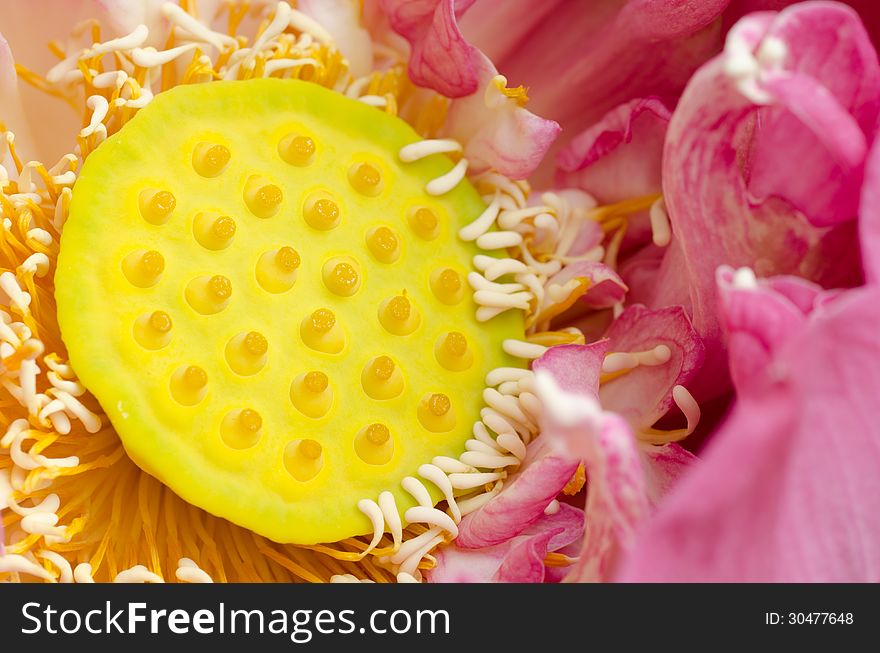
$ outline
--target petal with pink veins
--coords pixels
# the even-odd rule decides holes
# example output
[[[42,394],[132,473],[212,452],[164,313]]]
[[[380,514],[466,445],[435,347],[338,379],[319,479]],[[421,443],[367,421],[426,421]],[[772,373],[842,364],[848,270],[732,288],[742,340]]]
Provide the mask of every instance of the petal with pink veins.
[[[870,363],[880,358],[876,326],[880,318],[880,293],[875,286],[851,290],[817,309],[777,347],[763,369],[752,374],[739,392],[737,406],[704,452],[701,463],[674,489],[642,531],[633,552],[625,557],[617,578],[624,581],[835,582],[876,582],[880,577],[880,497],[880,423],[875,412],[880,385],[880,367]],[[731,339],[731,356],[748,355],[734,347],[738,339]],[[766,299],[755,292],[754,301],[764,303]]]
[[[646,493],[649,506],[653,511],[659,505],[661,500],[669,493],[691,466],[698,462],[698,458],[675,442],[661,446],[645,445],[642,451]]]
[[[651,305],[677,300],[690,308],[694,326],[707,343],[705,375],[696,386],[723,392],[726,360],[717,313],[717,289],[713,278],[718,265],[749,266],[761,277],[783,274],[797,275],[825,286],[852,286],[859,277],[858,260],[850,254],[855,247],[855,224],[851,221],[831,227],[819,226],[840,223],[845,206],[849,218],[855,217],[854,191],[861,176],[861,166],[852,166],[858,148],[852,146],[852,121],[864,128],[875,123],[880,95],[880,66],[856,14],[844,6],[831,3],[803,3],[775,14],[756,14],[741,21],[729,34],[725,54],[705,65],[691,80],[670,122],[664,158],[664,197],[675,237],[655,278],[658,293]],[[842,131],[818,138],[804,123],[810,102],[842,107],[849,116]],[[813,93],[809,98],[797,93],[802,110],[795,114],[775,99],[773,81],[787,76],[810,77]],[[799,174],[780,176],[778,170],[788,169],[796,159]]]
[[[445,130],[447,135],[464,143],[464,155],[468,160],[472,171],[477,172],[491,168],[512,179],[525,179],[535,170],[560,132],[560,127],[556,122],[542,118],[525,109],[518,98],[508,96],[503,92],[506,81],[485,56],[479,54],[477,66],[479,89],[476,93],[453,101],[448,112]]]
[[[607,333],[610,352],[625,353],[648,352],[664,346],[668,349],[669,358],[659,364],[638,366],[608,380],[601,385],[598,395],[603,407],[625,417],[636,430],[649,428],[673,406],[672,390],[677,385],[687,385],[699,369],[704,359],[704,346],[682,307],[676,306],[653,310],[639,304],[628,307],[612,324]]]
[[[455,18],[467,9],[475,0],[381,0],[381,6],[387,14],[392,28],[406,38],[411,47],[408,74],[415,84],[431,88],[450,98],[466,96],[475,93],[479,86],[479,63],[480,53],[462,37]]]
[[[661,192],[661,160],[666,131],[671,114],[659,98],[645,98],[630,101],[613,109],[598,122],[574,138],[557,156],[557,183],[584,189],[602,203],[609,204]]]
[[[622,301],[626,295],[628,288],[619,275],[610,267],[604,263],[589,261],[578,261],[565,266],[548,281],[548,287],[557,286],[563,287],[573,280],[578,280],[582,283],[576,289],[578,294],[576,298],[592,308],[600,309],[610,307]],[[543,321],[543,317],[538,317],[537,322]]]

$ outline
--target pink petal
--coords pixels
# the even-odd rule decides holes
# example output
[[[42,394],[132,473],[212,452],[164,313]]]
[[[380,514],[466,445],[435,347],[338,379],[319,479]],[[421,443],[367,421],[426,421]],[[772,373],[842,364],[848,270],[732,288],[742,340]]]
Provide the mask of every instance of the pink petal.
[[[562,503],[559,511],[552,515],[544,515],[523,531],[521,535],[495,546],[478,549],[463,549],[455,542],[439,548],[436,553],[437,565],[428,574],[428,582],[488,582],[494,579],[509,582],[539,581],[544,577],[543,560],[548,551],[555,551],[567,547],[578,540],[583,535],[584,521],[583,511]],[[514,562],[506,563],[509,557],[522,557],[522,553],[529,553],[529,542],[540,542],[544,553],[540,553],[541,569],[541,578],[531,577],[527,579],[520,577],[514,581],[498,578],[502,568],[506,566],[505,576],[513,573]]]
[[[660,172],[663,146],[670,114],[663,102],[656,98],[635,99],[613,109],[598,122],[579,135],[557,155],[557,183],[585,189],[602,203],[609,204],[661,192],[661,177]]]
[[[478,88],[479,51],[464,40],[457,25],[456,17],[465,11],[475,0],[381,0],[381,6],[388,15],[392,28],[408,40],[412,48],[409,65],[409,75],[415,84],[431,88],[450,98],[462,97],[474,93]]]
[[[493,582],[512,583],[524,582],[539,583],[544,580],[544,558],[547,553],[549,540],[555,534],[552,530],[541,534],[526,538],[516,538],[512,541],[510,551],[493,577]]]
[[[697,457],[676,443],[660,446],[649,445],[642,451],[646,493],[649,505],[652,510],[658,506],[661,500],[667,495],[683,476],[698,461]]]
[[[512,179],[522,179],[528,177],[540,163],[549,148],[560,132],[560,127],[556,122],[539,117],[518,104],[516,100],[503,95],[497,85],[495,79],[497,72],[492,63],[483,55],[479,55],[476,64],[479,92],[454,101],[449,109],[445,129],[447,134],[465,144],[464,155],[468,160],[472,171],[476,172],[491,168]]]
[[[664,195],[675,238],[656,277],[656,286],[666,297],[655,297],[656,305],[673,297],[691,307],[693,324],[707,344],[706,380],[701,385],[724,389],[716,380],[723,377],[726,363],[716,309],[715,269],[722,264],[753,267],[758,275],[793,274],[826,285],[851,285],[858,277],[857,261],[852,256],[854,227],[850,222],[831,229],[814,227],[793,205],[804,207],[826,205],[824,198],[814,205],[806,204],[802,190],[811,186],[840,199],[833,186],[850,193],[852,178],[828,177],[829,166],[814,164],[817,156],[835,160],[806,127],[794,130],[795,116],[779,105],[759,109],[743,96],[725,71],[725,60],[721,56],[703,67],[689,84],[670,122],[664,159]],[[731,38],[751,38],[756,43],[769,34],[786,42],[785,70],[808,76],[826,88],[860,125],[876,118],[879,73],[876,59],[864,55],[870,44],[855,15],[844,6],[822,3],[804,3],[774,16],[762,14],[745,20],[731,32]],[[791,198],[780,196],[787,189],[777,183],[780,177],[777,173],[762,179],[755,176],[776,167],[788,179],[798,179]],[[774,123],[790,136],[782,145],[765,125]],[[750,188],[778,195],[755,205]],[[817,224],[837,220],[838,215],[812,216]],[[682,287],[682,270],[687,271],[688,286]],[[808,158],[799,153],[812,149]]]
[[[536,3],[532,0],[506,0],[504,13],[491,12],[495,2],[481,9],[479,3],[462,19],[463,33],[478,47],[491,55],[501,71],[515,84],[523,84],[531,89],[533,111],[564,124],[571,133],[578,133],[598,120],[612,108],[634,98],[655,95],[666,97],[677,95],[695,69],[718,49],[721,36],[719,23],[713,22],[730,0],[628,0],[603,0],[587,3],[566,1]],[[527,29],[499,19],[506,15],[523,15]]]
[[[625,417],[635,429],[649,428],[673,406],[672,390],[675,385],[687,385],[699,369],[704,359],[704,347],[684,310],[679,305],[654,311],[640,305],[634,305],[627,308],[611,325],[607,333],[610,342],[607,349],[613,352],[638,352],[651,350],[660,345],[668,346],[671,356],[666,363],[653,366],[639,366],[602,384],[598,394],[603,407]]]
[[[549,280],[550,285],[554,284],[563,285],[573,279],[583,279],[587,281],[588,285],[587,291],[581,296],[580,300],[589,306],[598,309],[610,307],[622,301],[627,293],[628,288],[619,275],[611,268],[603,263],[588,261],[579,261],[567,265]]]
[[[586,345],[564,345],[552,347],[533,363],[533,371],[543,370],[552,374],[557,384],[564,390],[570,393],[582,395],[593,398],[597,397],[602,366],[609,342],[606,338]]]
[[[459,535],[456,541],[461,548],[481,548],[498,544],[516,536],[542,516],[546,508],[573,476],[578,466],[578,461],[551,454],[544,454],[521,468],[499,494],[478,510],[465,516],[459,526]]]
[[[880,343],[875,332],[880,316],[880,294],[875,287],[850,291],[819,310],[776,351],[763,373],[753,375],[741,390],[736,408],[706,450],[701,464],[676,487],[641,534],[633,553],[624,560],[618,580],[632,581],[876,582],[880,577],[880,433],[876,412],[880,383]]]
[[[880,138],[875,143],[869,155],[865,173],[865,180],[862,190],[859,225],[862,265],[866,279],[871,283],[880,283]]]

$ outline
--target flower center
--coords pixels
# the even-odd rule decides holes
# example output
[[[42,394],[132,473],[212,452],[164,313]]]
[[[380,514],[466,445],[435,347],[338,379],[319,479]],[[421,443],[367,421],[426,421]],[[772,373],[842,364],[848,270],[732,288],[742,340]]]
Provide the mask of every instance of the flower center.
[[[454,168],[443,153],[404,163],[397,152],[420,139],[402,120],[316,85],[284,79],[181,86],[158,96],[88,158],[77,184],[64,233],[56,282],[59,320],[72,362],[86,386],[102,404],[133,460],[191,503],[277,541],[304,544],[335,541],[372,531],[370,520],[358,510],[358,501],[391,491],[402,514],[415,504],[400,482],[437,456],[459,456],[482,407],[486,373],[493,369],[521,364],[502,350],[502,341],[523,337],[522,316],[513,310],[481,323],[464,282],[480,249],[457,238],[457,232],[486,208],[467,180],[440,194],[427,193],[428,184]]]

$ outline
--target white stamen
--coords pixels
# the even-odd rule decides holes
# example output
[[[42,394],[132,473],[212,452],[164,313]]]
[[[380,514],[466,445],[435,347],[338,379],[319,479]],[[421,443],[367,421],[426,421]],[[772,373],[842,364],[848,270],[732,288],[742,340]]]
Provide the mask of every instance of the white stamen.
[[[554,515],[558,513],[560,509],[560,504],[558,500],[554,499],[548,505],[544,510],[544,514],[549,516],[550,515]]]
[[[652,230],[652,239],[654,244],[659,247],[665,247],[671,242],[671,229],[669,219],[662,196],[652,204],[650,210],[650,222]]]
[[[182,582],[204,584],[213,582],[210,576],[203,570],[191,559],[184,557],[179,560],[177,569],[175,574],[177,579]]]
[[[462,146],[458,141],[451,139],[426,139],[405,146],[400,149],[398,156],[401,161],[406,163],[413,162],[431,155],[445,153],[458,152],[462,151]]]
[[[134,63],[145,68],[151,68],[164,65],[174,60],[185,53],[192,51],[198,48],[198,43],[189,43],[162,51],[157,51],[154,47],[142,48],[135,48],[131,54]]]
[[[528,359],[533,359],[540,358],[546,352],[548,348],[544,346],[513,339],[505,339],[502,344],[503,350],[512,356]]]
[[[462,157],[450,171],[443,175],[428,182],[425,189],[428,194],[434,196],[442,195],[450,191],[458,185],[464,178],[467,173],[468,160]]]
[[[601,419],[602,411],[597,400],[586,394],[575,394],[562,390],[551,373],[539,369],[536,373],[536,391],[547,412],[552,415],[554,421],[564,427],[574,426],[586,421],[596,424]]]
[[[119,572],[113,580],[113,583],[164,583],[163,579],[155,573],[151,572],[143,565],[136,565],[129,569]]]
[[[672,391],[673,400],[685,416],[687,420],[687,434],[692,433],[698,425],[701,415],[701,411],[699,405],[690,392],[684,386],[676,385]]]
[[[143,24],[139,24],[132,32],[124,36],[104,42],[96,45],[84,52],[82,56],[90,58],[112,52],[130,50],[141,46],[147,40],[149,33],[147,26]]]
[[[458,235],[460,239],[469,242],[475,240],[487,232],[495,222],[498,216],[499,210],[499,196],[497,191],[492,201],[477,219],[459,230]]]
[[[602,372],[608,374],[635,368],[639,366],[656,366],[664,364],[669,361],[671,355],[671,351],[668,346],[660,344],[650,350],[634,352],[615,352],[607,354],[603,362]]]
[[[758,287],[756,275],[753,270],[747,267],[740,267],[733,274],[733,284],[735,288],[743,290],[752,290]]]
[[[523,235],[514,231],[497,231],[483,234],[476,241],[477,246],[485,250],[494,250],[517,246],[523,242]]]

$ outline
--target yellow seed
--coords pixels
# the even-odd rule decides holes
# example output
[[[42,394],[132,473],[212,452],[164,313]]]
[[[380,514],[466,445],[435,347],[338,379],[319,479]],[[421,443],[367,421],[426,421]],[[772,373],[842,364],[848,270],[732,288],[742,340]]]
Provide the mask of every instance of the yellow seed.
[[[323,281],[328,290],[339,296],[351,296],[360,288],[360,276],[357,268],[357,264],[354,260],[347,257],[334,257],[327,261],[323,266],[322,275]]]
[[[222,145],[203,142],[198,144],[193,150],[192,163],[194,169],[199,176],[211,178],[220,175],[225,169],[230,160],[231,156],[230,150],[226,147]]]
[[[248,353],[254,356],[262,356],[268,351],[268,342],[264,336],[258,332],[254,331],[250,331],[244,338],[244,346]]]
[[[307,482],[316,476],[321,470],[323,466],[322,448],[320,444],[313,440],[295,440],[288,443],[284,450],[283,459],[284,467],[292,477],[301,482]]]
[[[301,263],[300,257],[297,251],[285,245],[277,250],[271,250],[262,254],[258,260],[255,272],[257,280],[261,287],[271,293],[282,293],[292,288],[297,278],[297,271]]]
[[[364,391],[371,399],[382,400],[391,399],[400,395],[403,391],[405,382],[402,372],[390,357],[382,355],[375,358],[368,362],[361,374],[361,383]]]
[[[155,285],[160,279],[165,267],[164,257],[157,251],[152,250],[148,251],[138,250],[129,254],[123,259],[122,268],[124,274],[129,282],[136,287],[145,288]]]
[[[373,423],[361,429],[355,438],[354,447],[358,456],[362,461],[372,465],[383,465],[390,461],[394,451],[394,444],[388,427],[380,423]]]
[[[333,403],[333,392],[330,387],[327,375],[319,371],[312,371],[307,373],[298,375],[291,384],[289,395],[291,401],[298,410],[308,417],[316,419],[320,418],[327,414]]]
[[[170,316],[165,311],[156,311],[151,314],[149,321],[150,327],[159,333],[163,334],[167,333],[171,330],[172,324]]]
[[[437,433],[451,431],[455,426],[456,420],[450,399],[447,395],[440,393],[434,393],[424,397],[419,403],[417,414],[418,419],[422,426],[428,431]]]
[[[449,398],[443,394],[432,394],[428,402],[429,408],[433,414],[439,417],[444,415],[449,411],[451,404]]]
[[[380,322],[387,331],[396,335],[407,335],[415,331],[420,323],[420,316],[404,293],[386,300],[380,304],[378,313]]]
[[[250,376],[260,371],[267,364],[268,341],[261,333],[254,331],[239,333],[228,341],[224,351],[226,360],[231,369],[236,373],[243,376]]]
[[[444,368],[451,371],[462,371],[469,368],[473,362],[473,355],[468,346],[467,340],[463,334],[459,332],[453,331],[439,337],[434,348],[435,357],[439,364]]]
[[[194,366],[180,367],[172,376],[170,384],[171,393],[174,399],[179,403],[186,406],[192,406],[200,402],[205,396],[207,392],[207,384],[208,378],[205,370],[200,367]]]
[[[310,348],[317,351],[333,354],[341,352],[345,346],[345,336],[344,332],[336,320],[335,316],[331,310],[322,308],[315,311],[303,319],[300,326],[300,335],[304,343]]]
[[[149,223],[156,225],[162,225],[166,223],[170,217],[176,206],[176,200],[172,192],[153,189],[142,190],[139,196],[139,208],[142,218]]]
[[[361,194],[369,196],[376,196],[382,191],[382,179],[381,174],[377,168],[368,163],[361,163],[352,165],[349,171],[349,181],[354,188]]]
[[[336,322],[334,313],[328,309],[318,309],[310,315],[312,327],[319,333],[328,333],[334,326]]]
[[[158,310],[151,313],[142,315],[136,319],[133,328],[133,335],[135,339],[142,347],[152,350],[157,350],[163,348],[170,342],[172,335],[172,319],[165,311]]]
[[[380,380],[389,380],[395,370],[395,365],[392,359],[387,356],[380,356],[373,360],[371,367],[375,377]]]
[[[216,275],[212,277],[201,276],[191,280],[187,285],[185,291],[186,300],[194,310],[203,315],[210,315],[222,311],[229,303],[232,292],[231,280],[222,275]]]
[[[307,200],[304,206],[304,218],[308,225],[319,230],[329,230],[334,228],[340,223],[340,210],[338,204],[334,201],[326,197],[321,197],[316,194]]]
[[[316,393],[320,393],[327,389],[329,382],[328,377],[323,372],[317,371],[313,371],[306,374],[304,378],[304,386],[311,392]]]
[[[297,269],[301,263],[300,257],[297,251],[291,247],[285,246],[276,251],[275,261],[279,268],[286,272],[291,272]]]
[[[388,441],[390,434],[389,430],[384,424],[374,423],[367,427],[366,434],[367,439],[372,443],[376,445],[381,445]]]
[[[196,390],[203,388],[207,383],[207,374],[203,369],[197,366],[188,366],[183,373],[183,382],[186,387]]]
[[[383,263],[391,263],[397,260],[400,255],[400,246],[398,237],[391,228],[384,226],[372,228],[367,234],[366,239],[367,247],[375,258]]]
[[[280,187],[271,183],[263,177],[253,175],[247,180],[244,191],[244,200],[251,213],[260,218],[266,219],[275,215],[279,210],[283,201],[283,193]]]
[[[225,415],[220,426],[220,435],[225,444],[234,449],[246,449],[255,445],[260,440],[260,432],[263,426],[263,420],[258,412],[249,408],[239,410],[233,410]]]
[[[445,304],[450,305],[456,304],[462,300],[464,296],[464,285],[462,281],[461,276],[458,272],[450,268],[434,270],[431,274],[430,279],[430,286],[433,293],[438,300]]]
[[[311,164],[316,150],[314,141],[310,137],[292,134],[284,138],[279,144],[279,155],[289,164],[302,167]]]
[[[251,409],[245,409],[240,412],[239,419],[242,426],[246,431],[253,432],[259,431],[262,426],[262,419],[258,412]]]
[[[410,213],[409,223],[411,228],[416,235],[425,240],[433,240],[439,235],[439,221],[435,212],[427,207],[421,207]]]
[[[312,460],[316,460],[322,455],[322,446],[316,440],[306,439],[300,442],[299,446],[299,450],[302,454],[305,457]]]
[[[232,290],[231,281],[226,277],[222,275],[214,275],[208,282],[208,289],[211,294],[214,297],[219,300],[226,300],[231,296]]]
[[[224,249],[230,245],[236,232],[236,222],[230,217],[211,212],[199,212],[193,222],[193,231],[195,239],[205,248],[213,251]]]

